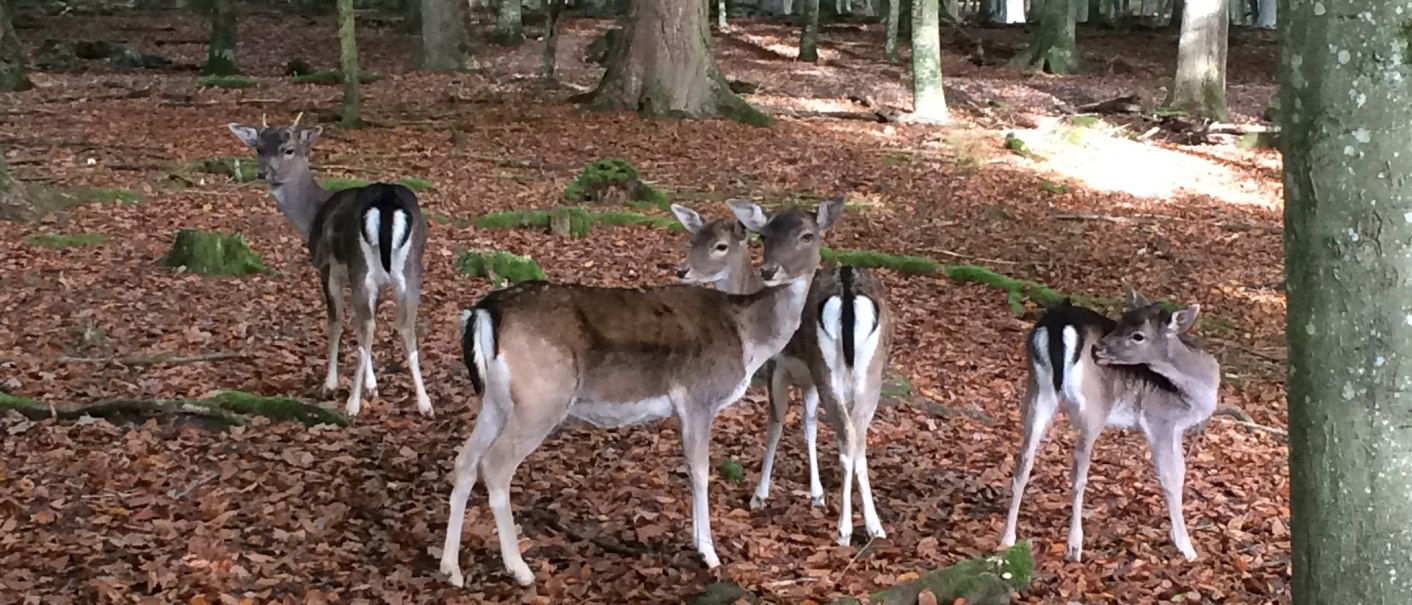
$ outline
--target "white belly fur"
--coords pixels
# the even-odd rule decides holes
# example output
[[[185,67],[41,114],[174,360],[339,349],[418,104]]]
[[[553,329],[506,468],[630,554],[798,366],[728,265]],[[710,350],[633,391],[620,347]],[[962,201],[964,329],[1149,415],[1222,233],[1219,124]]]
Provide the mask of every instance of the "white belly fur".
[[[599,402],[579,400],[570,406],[568,412],[571,417],[587,422],[599,428],[613,428],[642,423],[666,417],[674,413],[670,399],[665,395],[632,402]]]

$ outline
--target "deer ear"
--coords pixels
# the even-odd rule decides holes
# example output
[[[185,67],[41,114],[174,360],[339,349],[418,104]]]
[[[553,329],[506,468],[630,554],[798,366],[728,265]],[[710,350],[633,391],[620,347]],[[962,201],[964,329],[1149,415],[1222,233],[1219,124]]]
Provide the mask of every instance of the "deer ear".
[[[322,130],[322,126],[315,126],[311,128],[303,128],[295,131],[295,135],[297,143],[301,150],[306,151],[311,148],[318,138]]]
[[[1172,314],[1168,329],[1172,334],[1180,334],[1185,332],[1192,328],[1196,320],[1200,310],[1200,304],[1192,304],[1192,305],[1182,308]]]
[[[823,200],[819,203],[817,211],[816,220],[820,232],[828,230],[837,220],[841,216],[845,205],[843,196]]]
[[[675,203],[670,206],[673,213],[688,233],[694,235],[700,231],[704,225],[704,221],[698,213],[690,208]]]
[[[766,217],[762,209],[757,205],[753,203],[740,200],[731,199],[727,200],[727,204],[740,222],[750,231],[758,232],[762,230],[767,223]]]
[[[1143,307],[1151,304],[1145,297],[1133,289],[1131,285],[1125,282],[1123,286],[1126,303],[1129,310]]]
[[[252,148],[257,148],[259,139],[259,130],[255,128],[235,123],[229,123],[228,128],[241,142]]]

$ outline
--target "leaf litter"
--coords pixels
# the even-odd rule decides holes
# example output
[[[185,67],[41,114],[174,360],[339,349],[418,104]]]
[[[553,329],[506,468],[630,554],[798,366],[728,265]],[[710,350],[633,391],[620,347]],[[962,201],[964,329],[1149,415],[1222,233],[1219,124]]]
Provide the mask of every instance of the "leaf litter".
[[[1182,177],[1204,185],[1152,198],[1076,185],[1056,194],[1039,186],[1057,169],[1004,151],[993,108],[1005,104],[1020,128],[1056,107],[1164,85],[1171,54],[1135,34],[1103,34],[1093,45],[1138,65],[1134,73],[1052,78],[972,65],[949,51],[944,63],[959,125],[945,129],[784,118],[768,130],[721,122],[642,121],[628,115],[577,113],[558,91],[528,84],[539,48],[481,49],[482,75],[436,76],[406,71],[411,39],[388,28],[360,29],[365,69],[386,75],[365,87],[368,131],[326,129],[314,155],[319,178],[421,178],[438,185],[418,194],[424,209],[455,220],[431,222],[420,320],[423,373],[438,416],[417,417],[398,342],[382,329],[374,346],[382,395],[347,429],[257,421],[220,432],[154,421],[138,426],[0,418],[0,594],[52,602],[322,603],[679,602],[721,577],[777,603],[820,603],[866,592],[995,548],[1008,502],[1028,318],[1012,314],[1002,293],[982,285],[881,272],[899,321],[892,372],[913,384],[911,396],[885,401],[870,432],[870,471],[887,537],[864,551],[832,544],[839,481],[833,439],[825,427],[819,440],[827,507],[810,508],[797,405],[790,410],[771,499],[761,511],[748,510],[763,448],[763,394],[755,389],[717,420],[711,458],[739,462],[745,481],[712,481],[711,507],[723,570],[707,573],[689,543],[689,499],[673,422],[603,432],[568,424],[526,461],[511,493],[538,585],[521,591],[501,569],[482,488],[471,498],[461,556],[469,588],[453,589],[437,574],[451,462],[479,407],[459,359],[456,316],[490,286],[453,268],[463,250],[501,250],[533,258],[551,279],[615,285],[667,283],[686,243],[681,235],[643,225],[595,229],[579,240],[529,230],[476,230],[469,221],[491,211],[549,207],[558,201],[574,170],[536,168],[624,157],[677,200],[719,217],[728,195],[773,202],[842,194],[859,205],[826,237],[829,246],[976,264],[1068,293],[1114,298],[1127,280],[1152,297],[1203,304],[1202,338],[1224,364],[1223,403],[1239,405],[1262,425],[1285,425],[1278,170],[1275,151],[1149,146],[1181,161]],[[167,168],[130,170],[135,161],[170,166],[244,153],[223,125],[335,108],[336,90],[290,84],[280,71],[291,56],[332,66],[334,44],[303,44],[309,34],[272,34],[240,48],[240,62],[262,85],[239,91],[198,89],[188,72],[104,70],[36,74],[37,90],[0,99],[0,133],[14,171],[34,184],[131,189],[143,203],[93,202],[52,214],[39,224],[0,222],[0,373],[7,391],[44,402],[200,397],[218,388],[303,397],[317,390],[325,352],[323,310],[304,248],[261,185],[201,174],[186,185]],[[1186,512],[1200,560],[1184,564],[1168,542],[1163,504],[1140,437],[1112,432],[1097,447],[1089,486],[1085,562],[1064,562],[1071,432],[1059,424],[1044,447],[1021,516],[1020,533],[1036,546],[1036,580],[1021,602],[1130,602],[1133,595],[1190,602],[1289,602],[1289,488],[1285,445],[1273,437],[1216,421],[1196,445],[1188,470]],[[905,102],[899,68],[881,63],[878,27],[829,32],[822,66],[806,71],[760,44],[793,45],[789,26],[744,20],[717,46],[730,77],[772,83],[749,99],[774,111],[805,100],[839,105],[865,85],[882,101]],[[158,266],[176,230],[190,227],[239,233],[276,273],[238,279],[197,277]],[[104,17],[43,17],[37,31],[120,32],[139,50],[203,35],[204,23],[186,14],[128,14]],[[577,53],[609,21],[569,21],[560,48],[563,86],[591,87],[600,72]],[[239,359],[176,365],[63,364],[56,360],[94,350],[124,355],[242,353]],[[1273,88],[1272,69],[1232,71],[1234,115],[1256,115]],[[241,14],[243,32],[310,28],[333,41],[330,17],[299,20],[253,9]],[[32,233],[95,233],[107,242],[84,248],[48,249],[21,244]],[[1232,205],[1210,192],[1215,166],[1255,185],[1238,193],[1268,203]],[[1233,55],[1272,60],[1273,46],[1258,39],[1233,43]],[[176,61],[199,62],[205,47],[188,43],[159,46]],[[1100,169],[1104,158],[1077,153],[1058,170],[1085,159]],[[340,367],[353,363],[352,343],[344,341]],[[1062,213],[1131,219],[1058,219]],[[142,89],[149,94],[109,99],[117,91]]]

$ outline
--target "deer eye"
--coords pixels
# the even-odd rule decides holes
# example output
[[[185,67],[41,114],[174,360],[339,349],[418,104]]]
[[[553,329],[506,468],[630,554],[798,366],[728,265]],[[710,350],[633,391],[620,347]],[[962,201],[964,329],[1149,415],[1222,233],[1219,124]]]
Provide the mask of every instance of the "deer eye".
[[[1138,332],[1131,335],[1131,340],[1135,342],[1142,342],[1145,340],[1145,336],[1142,332]]]
[[[288,148],[284,150],[284,155],[287,157],[291,157],[295,154],[295,150],[292,148]]]
[[[714,247],[717,252],[726,252],[729,247],[727,243],[721,242]]]
[[[801,236],[801,240],[806,243],[814,241],[815,237],[813,233],[805,233]]]

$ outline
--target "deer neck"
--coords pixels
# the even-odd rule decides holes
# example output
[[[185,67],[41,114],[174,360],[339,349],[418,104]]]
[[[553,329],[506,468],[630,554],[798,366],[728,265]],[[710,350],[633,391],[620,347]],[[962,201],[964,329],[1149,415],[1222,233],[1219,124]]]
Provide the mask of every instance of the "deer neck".
[[[1215,408],[1219,383],[1219,365],[1211,355],[1184,342],[1178,342],[1171,345],[1165,359],[1148,363],[1149,369],[1169,380],[1179,391],[1200,404]]]
[[[329,192],[323,189],[314,179],[311,172],[306,169],[296,173],[289,179],[282,183],[272,184],[271,193],[276,200],[279,209],[293,225],[305,242],[309,241],[314,221],[319,209],[329,197]]]
[[[811,273],[787,283],[763,288],[751,294],[731,297],[745,350],[747,375],[752,375],[770,358],[778,354],[790,340],[800,324],[802,312],[813,277]]]
[[[716,289],[731,294],[741,295],[755,293],[764,288],[764,284],[757,271],[753,269],[748,255],[742,255],[734,260],[724,277],[716,281],[714,285]]]

